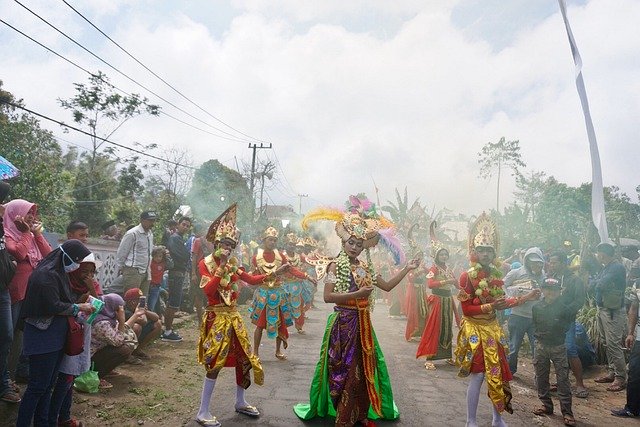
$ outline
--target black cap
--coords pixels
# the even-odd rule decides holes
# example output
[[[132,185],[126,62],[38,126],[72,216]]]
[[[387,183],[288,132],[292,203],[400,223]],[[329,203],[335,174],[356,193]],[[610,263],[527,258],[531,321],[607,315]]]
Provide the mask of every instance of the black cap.
[[[609,243],[604,242],[599,244],[596,247],[596,252],[605,254],[606,255],[610,257],[612,257],[615,255],[615,251],[614,246]]]
[[[158,216],[156,212],[154,211],[145,211],[141,213],[140,218],[142,220],[154,220],[158,219]]]

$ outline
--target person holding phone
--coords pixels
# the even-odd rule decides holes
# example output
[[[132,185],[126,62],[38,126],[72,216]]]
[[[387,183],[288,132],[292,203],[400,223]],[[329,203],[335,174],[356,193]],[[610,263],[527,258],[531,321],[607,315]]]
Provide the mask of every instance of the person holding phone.
[[[347,213],[329,211],[325,209],[308,213],[303,220],[303,229],[312,220],[325,219],[336,220],[336,232],[342,241],[342,249],[336,258],[327,265],[323,295],[325,302],[335,304],[334,312],[329,316],[319,359],[311,384],[310,403],[294,405],[294,413],[304,421],[315,417],[335,416],[335,426],[372,425],[371,419],[397,419],[400,415],[393,398],[389,376],[382,352],[372,328],[370,314],[373,304],[374,286],[388,292],[396,287],[407,274],[419,266],[420,259],[410,260],[392,279],[386,280],[375,272],[370,257],[370,250],[392,226],[389,221],[379,216],[374,205],[362,195],[349,197]],[[402,258],[400,248],[394,247],[398,263]],[[367,261],[358,258],[364,250]]]
[[[22,354],[22,328],[17,328],[21,309],[26,295],[28,279],[40,261],[51,252],[51,247],[42,234],[43,226],[38,217],[38,208],[36,204],[22,199],[14,199],[5,204],[3,219],[5,234],[6,249],[17,263],[15,274],[9,285],[9,291],[11,299],[11,311],[14,336],[10,352],[9,364],[9,371],[16,380],[26,381],[29,375],[27,359]]]
[[[148,308],[147,299],[139,288],[132,288],[126,292],[124,296],[125,306],[125,318],[130,319],[137,311],[144,310],[144,315],[138,316],[138,319],[132,327],[138,338],[138,346],[127,360],[128,364],[141,365],[143,360],[149,360],[152,358],[143,350],[150,346],[155,340],[159,338],[162,332],[162,324],[157,314]]]

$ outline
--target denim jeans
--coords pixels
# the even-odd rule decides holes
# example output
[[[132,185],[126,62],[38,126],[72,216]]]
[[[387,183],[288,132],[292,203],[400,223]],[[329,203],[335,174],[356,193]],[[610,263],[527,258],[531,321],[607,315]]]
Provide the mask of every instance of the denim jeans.
[[[518,356],[520,348],[524,339],[525,333],[528,337],[533,356],[535,355],[534,348],[534,334],[533,322],[531,318],[515,315],[512,314],[509,318],[508,324],[509,338],[509,367],[513,375],[517,372],[517,368]]]
[[[155,284],[151,284],[149,290],[149,294],[147,300],[147,309],[156,313],[157,313],[156,306],[159,300],[160,289],[160,285],[159,284],[153,285]]]
[[[627,386],[627,390],[626,409],[635,414],[640,414],[640,343],[637,339],[634,343],[629,359]]]
[[[71,419],[70,408],[71,410],[74,376],[60,372],[57,377],[57,379],[51,398],[49,413],[49,424],[52,426],[57,426],[58,420],[63,421],[67,421]]]
[[[7,289],[0,291],[0,396],[4,395],[9,389],[9,382],[8,359],[13,337],[13,326],[11,310],[11,300],[9,291]]]
[[[53,352],[29,356],[29,361],[30,375],[28,384],[18,411],[18,415],[16,423],[16,427],[29,427],[33,419],[33,427],[48,426],[48,417],[52,391],[54,385],[58,377],[58,368],[64,352],[62,349]]]
[[[11,311],[13,330],[13,341],[11,345],[10,353],[8,363],[8,369],[10,373],[14,375],[14,378],[18,377],[27,378],[29,377],[29,364],[28,357],[22,355],[22,347],[23,333],[20,327],[18,329],[19,317],[23,301],[19,301],[11,304]]]

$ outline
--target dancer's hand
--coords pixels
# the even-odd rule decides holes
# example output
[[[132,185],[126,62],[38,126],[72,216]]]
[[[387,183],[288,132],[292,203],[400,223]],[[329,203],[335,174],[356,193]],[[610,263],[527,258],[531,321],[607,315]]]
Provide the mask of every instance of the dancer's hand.
[[[504,298],[500,298],[496,300],[491,304],[494,310],[502,310],[508,308],[508,305],[505,299]]]
[[[375,288],[371,285],[367,285],[360,288],[354,293],[357,298],[368,298],[373,290]]]
[[[275,275],[278,276],[287,273],[291,267],[291,265],[287,263],[282,265],[275,271]]]

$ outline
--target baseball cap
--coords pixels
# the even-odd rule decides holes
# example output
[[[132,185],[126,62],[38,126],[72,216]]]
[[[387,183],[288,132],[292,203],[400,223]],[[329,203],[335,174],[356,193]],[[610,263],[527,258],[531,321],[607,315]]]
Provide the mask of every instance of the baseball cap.
[[[124,301],[130,301],[138,299],[139,297],[143,295],[143,292],[138,288],[131,288],[125,292],[124,297],[123,296]]]
[[[80,263],[92,263],[94,264],[96,269],[97,269],[103,265],[102,261],[96,259],[94,253],[90,253],[90,254],[80,261]]]
[[[140,218],[142,220],[156,220],[158,217],[157,213],[154,211],[145,211],[141,213]]]

